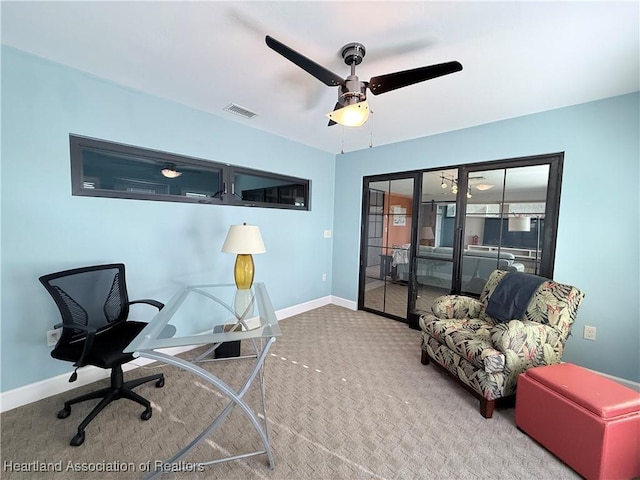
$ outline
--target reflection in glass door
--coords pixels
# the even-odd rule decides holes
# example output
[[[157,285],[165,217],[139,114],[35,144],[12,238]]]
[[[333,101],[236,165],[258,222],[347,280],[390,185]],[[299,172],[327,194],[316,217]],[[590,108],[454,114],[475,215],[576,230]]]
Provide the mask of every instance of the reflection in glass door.
[[[397,178],[393,179],[369,182],[367,189],[365,185],[365,222],[366,236],[362,260],[364,267],[361,277],[361,307],[386,314],[406,321],[409,295],[408,291],[410,276],[411,243],[413,222],[413,202],[414,178]]]
[[[497,269],[537,274],[551,278],[553,265],[552,256],[543,264],[544,255],[555,250],[548,238],[555,238],[555,233],[545,231],[545,222],[549,209],[549,197],[557,207],[557,201],[550,193],[551,164],[547,163],[532,165],[513,164],[485,169],[474,166],[422,172],[422,179],[420,206],[418,210],[418,244],[415,254],[410,301],[412,305],[409,322],[417,325],[417,316],[425,312],[430,312],[433,301],[440,295],[455,293],[476,296],[480,294],[491,272]],[[553,230],[551,222],[546,230]]]
[[[434,299],[444,294],[464,294],[477,297],[481,292],[491,272],[496,269],[530,273],[553,279],[563,159],[563,153],[463,165],[456,167],[364,177],[363,222],[358,307],[408,322],[410,328],[418,328],[419,315],[430,311]]]
[[[466,211],[462,241],[463,254],[461,264],[461,292],[479,295],[491,272],[496,269],[537,274],[541,274],[542,244],[547,197],[547,186],[549,175],[549,165],[539,165],[468,172],[467,176]]]
[[[423,172],[422,177],[422,186],[421,199],[418,218],[418,244],[414,265],[414,291],[415,301],[414,310],[418,312],[431,312],[431,306],[434,300],[442,295],[449,294],[452,289],[455,233],[455,223],[457,188],[457,169]]]

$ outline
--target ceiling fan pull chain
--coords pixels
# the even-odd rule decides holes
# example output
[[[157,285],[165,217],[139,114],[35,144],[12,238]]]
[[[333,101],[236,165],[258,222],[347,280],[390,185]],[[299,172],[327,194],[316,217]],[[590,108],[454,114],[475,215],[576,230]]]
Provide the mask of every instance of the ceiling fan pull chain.
[[[375,112],[371,111],[370,110],[371,118],[370,139],[370,143],[369,148],[372,148],[373,146],[373,140],[374,124],[374,120],[375,116],[373,115],[374,113]]]

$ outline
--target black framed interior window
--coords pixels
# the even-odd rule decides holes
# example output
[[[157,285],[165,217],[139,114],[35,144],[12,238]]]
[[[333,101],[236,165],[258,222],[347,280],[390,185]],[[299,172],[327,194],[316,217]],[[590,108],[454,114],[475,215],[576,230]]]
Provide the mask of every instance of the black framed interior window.
[[[250,170],[234,168],[232,172],[232,195],[236,201],[240,201],[244,204],[289,206],[304,208],[308,205],[308,183],[300,179]]]
[[[74,135],[70,135],[72,190],[73,195],[227,205],[234,205],[309,210],[310,180],[303,179],[159,151]]]
[[[382,238],[383,234],[384,206],[384,199],[385,193],[382,191],[371,189],[369,192],[369,238]]]

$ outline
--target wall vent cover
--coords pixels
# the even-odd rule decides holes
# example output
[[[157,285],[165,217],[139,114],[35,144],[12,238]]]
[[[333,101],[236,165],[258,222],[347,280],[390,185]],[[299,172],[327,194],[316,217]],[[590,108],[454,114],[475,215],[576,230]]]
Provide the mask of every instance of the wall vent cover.
[[[232,103],[228,105],[222,110],[230,112],[248,119],[254,118],[260,114],[249,110],[244,107]]]

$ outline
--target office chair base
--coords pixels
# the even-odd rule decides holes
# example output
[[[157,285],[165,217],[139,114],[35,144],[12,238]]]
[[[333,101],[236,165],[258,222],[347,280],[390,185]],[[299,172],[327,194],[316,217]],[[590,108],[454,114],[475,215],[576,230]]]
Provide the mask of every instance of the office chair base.
[[[79,446],[83,444],[85,439],[85,434],[84,432],[80,432],[77,434],[71,439],[70,444],[72,446]]]
[[[143,420],[149,420],[152,415],[152,410],[150,402],[132,390],[134,388],[144,383],[152,381],[156,381],[156,388],[162,388],[165,382],[163,374],[158,374],[129,381],[125,383],[123,379],[122,367],[118,366],[113,368],[111,374],[111,386],[75,398],[64,403],[64,408],[58,412],[57,417],[61,419],[67,418],[71,412],[71,405],[93,399],[101,398],[100,402],[96,405],[79,426],[76,434],[70,441],[70,446],[81,446],[85,439],[85,429],[92,420],[108,405],[112,402],[121,398],[126,398],[136,402],[145,407],[145,409],[139,417]]]

